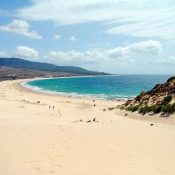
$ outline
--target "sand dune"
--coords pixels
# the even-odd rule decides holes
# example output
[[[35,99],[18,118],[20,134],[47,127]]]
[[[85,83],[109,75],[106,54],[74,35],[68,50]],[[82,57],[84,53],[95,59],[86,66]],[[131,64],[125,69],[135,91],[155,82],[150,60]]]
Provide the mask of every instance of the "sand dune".
[[[101,100],[81,99],[65,97],[61,97],[33,92],[19,86],[20,80],[15,81],[6,81],[0,83],[0,175],[80,175],[174,175],[175,173],[175,128],[173,116],[169,119],[158,119],[158,117],[153,120],[147,121],[133,120],[132,115],[128,117],[124,117],[123,112],[117,111],[103,111],[104,108],[116,106],[119,102]],[[134,116],[135,120],[139,116]],[[151,127],[150,123],[155,123]]]

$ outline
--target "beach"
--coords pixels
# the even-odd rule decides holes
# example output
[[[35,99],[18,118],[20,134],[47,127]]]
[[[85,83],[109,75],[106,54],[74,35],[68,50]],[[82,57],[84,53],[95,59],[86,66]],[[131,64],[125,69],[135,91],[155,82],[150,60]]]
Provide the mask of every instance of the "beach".
[[[122,103],[122,101],[101,100],[61,96],[32,91],[21,86],[20,84],[28,80],[17,80],[13,81],[8,81],[0,82],[0,140],[0,175],[7,175],[71,175],[114,175],[118,174],[123,175],[175,175],[175,115],[168,118],[161,118],[157,116],[143,116],[118,110],[108,110]]]

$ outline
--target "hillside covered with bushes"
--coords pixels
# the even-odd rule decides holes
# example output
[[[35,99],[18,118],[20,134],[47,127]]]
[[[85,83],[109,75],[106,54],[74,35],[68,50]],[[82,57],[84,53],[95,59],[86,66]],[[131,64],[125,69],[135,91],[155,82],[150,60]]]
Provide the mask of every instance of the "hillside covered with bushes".
[[[129,111],[136,112],[136,111],[142,114],[151,113],[149,114],[154,114],[161,113],[162,116],[167,116],[175,112],[175,76],[167,80],[167,82],[163,84],[158,84],[151,90],[147,92],[143,92],[133,100],[129,100],[123,105],[122,105],[121,109],[125,109]]]

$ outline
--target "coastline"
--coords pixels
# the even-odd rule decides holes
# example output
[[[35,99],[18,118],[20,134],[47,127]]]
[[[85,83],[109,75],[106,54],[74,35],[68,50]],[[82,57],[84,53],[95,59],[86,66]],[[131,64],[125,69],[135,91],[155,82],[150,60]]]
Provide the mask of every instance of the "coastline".
[[[28,88],[32,89],[46,93],[52,93],[64,96],[72,96],[84,98],[110,99],[113,100],[118,99],[122,99],[126,100],[135,98],[142,90],[147,91],[151,89],[155,86],[156,83],[164,82],[165,80],[165,76],[155,76],[155,77],[154,81],[150,80],[150,76],[143,77],[141,76],[136,76],[136,78],[133,74],[132,77],[126,75],[122,75],[120,76],[109,76],[112,78],[106,78],[106,76],[101,76],[105,78],[97,78],[100,76],[92,76],[95,78],[83,78],[88,76],[86,76],[77,78],[78,77],[71,77],[63,78],[65,77],[57,78],[50,78],[44,79],[44,81],[43,82],[41,78],[33,80],[32,79],[33,83],[29,82],[24,86],[28,86]],[[132,81],[132,78],[137,79],[134,81]],[[83,88],[82,84],[86,84]],[[120,82],[121,86],[117,83]],[[61,83],[59,84],[54,84],[56,83]],[[79,85],[76,83],[81,83]],[[68,80],[65,79],[70,79]]]
[[[124,103],[126,100],[136,97],[125,97],[123,96],[119,97],[119,96],[115,98],[112,95],[111,97],[104,94],[97,94],[99,95],[91,94],[82,94],[70,92],[69,93],[65,92],[61,92],[48,90],[40,88],[39,88],[36,86],[32,86],[28,84],[29,82],[33,81],[42,80],[55,79],[59,79],[66,78],[64,79],[71,78],[76,78],[93,77],[98,77],[96,76],[72,76],[70,77],[65,77],[49,78],[39,78],[24,80],[24,82],[20,83],[20,85],[35,92],[40,92],[46,94],[51,94],[66,97],[79,98],[83,99],[100,100],[105,100],[120,101]],[[115,75],[111,75],[109,76],[113,76]]]
[[[96,98],[92,96],[87,96],[83,95],[77,96],[79,95],[74,95],[66,93],[59,93],[55,92],[54,94],[51,90],[50,92],[46,90],[38,90],[32,87],[25,86],[24,84],[30,81],[39,80],[43,80],[46,78],[37,78],[33,79],[29,79],[21,80],[21,82],[19,83],[15,83],[16,88],[17,88],[20,90],[26,91],[31,93],[38,94],[55,97],[62,98],[67,100],[71,99],[80,101],[82,100],[86,100],[90,102],[92,101],[93,102],[94,100],[100,102],[111,102],[112,104],[108,106],[106,105],[103,110],[108,110],[108,108],[112,108],[118,105],[120,105],[126,102],[126,99],[112,99],[100,98]],[[131,119],[149,122],[158,123],[169,125],[174,125],[175,123],[175,114],[173,114],[168,117],[160,117],[160,114],[156,114],[152,116],[151,116],[148,114],[143,115],[135,112],[134,113],[127,111],[118,109],[114,109],[112,112],[122,117],[125,117]],[[74,77],[66,77],[69,78],[77,78],[76,76]],[[64,77],[59,77],[62,78],[66,78]],[[83,76],[86,77],[88,76]],[[51,79],[53,78],[48,78]],[[73,102],[74,104],[74,101]]]
[[[175,127],[170,118],[165,119],[161,119],[157,116],[153,120],[144,116],[128,113],[128,116],[125,116],[126,112],[117,110],[109,110],[103,111],[103,109],[114,107],[122,102],[107,100],[89,99],[69,97],[42,93],[30,90],[20,85],[23,82],[29,80],[17,80],[13,81],[8,81],[0,82],[0,107],[1,111],[0,120],[0,135],[1,139],[0,146],[0,174],[13,175],[25,174],[28,175],[34,174],[38,175],[42,174],[79,175],[87,175],[91,174],[100,175],[109,175],[124,174],[129,175],[133,174],[138,175],[145,175],[149,174],[158,175],[170,175],[175,173],[175,152],[174,148],[175,142]],[[149,125],[154,121],[154,126]]]

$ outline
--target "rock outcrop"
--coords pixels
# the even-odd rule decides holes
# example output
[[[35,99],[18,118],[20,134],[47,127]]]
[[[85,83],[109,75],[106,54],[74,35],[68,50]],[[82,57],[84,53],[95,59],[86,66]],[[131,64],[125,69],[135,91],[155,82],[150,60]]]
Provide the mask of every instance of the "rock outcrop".
[[[143,92],[133,100],[128,100],[122,107],[122,108],[126,108],[125,109],[133,112],[138,111],[138,112],[143,114],[148,113],[156,113],[168,114],[175,112],[175,77],[170,77],[172,78],[168,79],[166,83],[162,84],[158,84],[151,90],[147,92]]]

